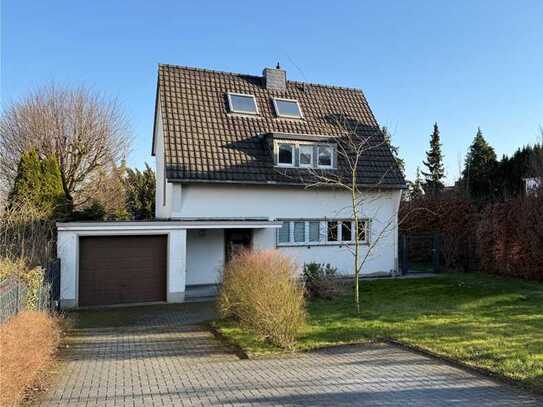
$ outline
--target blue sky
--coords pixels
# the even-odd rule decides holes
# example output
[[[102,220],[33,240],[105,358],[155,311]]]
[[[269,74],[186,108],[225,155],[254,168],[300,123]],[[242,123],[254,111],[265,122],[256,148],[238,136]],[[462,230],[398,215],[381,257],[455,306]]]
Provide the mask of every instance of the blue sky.
[[[391,128],[394,142],[407,162],[407,176],[411,177],[422,162],[434,121],[438,121],[441,131],[448,179],[450,183],[458,176],[458,165],[479,126],[498,154],[511,153],[521,145],[538,141],[538,127],[543,125],[543,0],[505,1],[325,1],[298,2],[292,1],[259,2],[251,1],[57,1],[3,0],[1,14],[1,87],[2,105],[18,99],[34,88],[51,81],[76,85],[84,84],[119,100],[131,122],[135,138],[129,160],[130,165],[142,167],[145,160],[152,164],[150,151],[157,64],[168,63],[255,74],[280,61],[291,79],[361,88],[365,93],[380,123]]]

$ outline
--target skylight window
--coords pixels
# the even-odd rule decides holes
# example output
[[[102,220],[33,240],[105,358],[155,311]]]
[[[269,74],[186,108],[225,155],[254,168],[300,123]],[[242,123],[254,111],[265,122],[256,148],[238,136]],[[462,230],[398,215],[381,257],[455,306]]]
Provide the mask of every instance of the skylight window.
[[[294,118],[302,118],[302,113],[299,105],[297,100],[277,98],[273,98],[274,105],[277,116],[281,117]]]
[[[250,114],[254,115],[258,114],[258,110],[255,97],[253,95],[233,93],[228,92],[228,96],[229,108],[231,112],[236,113],[246,114]]]

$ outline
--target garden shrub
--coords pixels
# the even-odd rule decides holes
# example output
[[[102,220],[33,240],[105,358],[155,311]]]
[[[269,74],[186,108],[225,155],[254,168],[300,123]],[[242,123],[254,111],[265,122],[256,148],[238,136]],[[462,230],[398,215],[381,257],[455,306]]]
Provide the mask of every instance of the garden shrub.
[[[0,387],[1,391],[0,406],[15,406],[19,404],[25,395],[25,391],[31,387],[39,386],[42,375],[53,360],[60,341],[60,326],[56,319],[44,312],[32,311],[24,311],[9,319],[0,326]]]
[[[471,201],[460,196],[445,196],[435,199],[424,198],[402,203],[400,209],[400,233],[411,235],[437,234],[441,241],[441,254],[444,268],[449,271],[468,271],[476,266],[476,233],[479,216],[477,208]],[[425,254],[432,253],[427,248]]]
[[[244,251],[233,258],[225,267],[223,282],[219,293],[218,306],[220,315],[224,318],[234,318],[244,327],[274,344],[280,347],[289,348],[294,344],[297,334],[305,321],[304,296],[303,286],[296,275],[296,265],[289,257],[285,256],[274,250],[267,251]]]
[[[0,257],[0,282],[12,278],[16,279],[28,288],[24,304],[26,309],[33,310],[38,309],[39,292],[43,285],[44,281],[44,270],[40,267],[31,267],[26,259],[20,258],[16,259],[4,258]]]
[[[493,204],[486,207],[482,214],[478,229],[479,253],[482,270],[488,273],[539,280],[543,280],[543,195],[539,197],[518,198],[502,203]]]
[[[329,264],[320,264],[315,262],[305,263],[304,266],[303,275],[305,288],[307,295],[311,298],[316,298],[331,299],[338,293],[337,274],[337,268],[333,267]]]

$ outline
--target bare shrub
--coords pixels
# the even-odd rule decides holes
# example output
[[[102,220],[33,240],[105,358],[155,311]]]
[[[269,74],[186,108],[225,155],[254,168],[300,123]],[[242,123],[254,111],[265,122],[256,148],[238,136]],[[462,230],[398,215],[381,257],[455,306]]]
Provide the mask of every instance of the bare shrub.
[[[36,208],[29,205],[20,205],[9,208],[5,211],[0,218],[0,258],[8,258],[14,260],[20,258],[26,258],[29,265],[45,265],[48,259],[55,256],[54,238],[55,232],[55,225],[54,221],[48,219]]]
[[[233,258],[225,267],[223,283],[219,293],[218,306],[221,316],[225,318],[235,318],[243,326],[276,345],[285,348],[291,347],[294,343],[298,332],[305,320],[304,297],[304,288],[296,276],[296,266],[291,259],[274,250],[269,251],[243,252]]]
[[[26,309],[33,310],[38,308],[39,295],[39,291],[42,287],[44,282],[44,269],[38,266],[33,267],[28,264],[27,260],[21,258],[17,259],[4,258],[0,257],[0,282],[10,278],[15,278],[28,287],[26,298],[24,298],[24,304]]]
[[[338,294],[337,269],[327,264],[321,264],[314,262],[304,264],[303,274],[305,286],[305,291],[310,298],[314,298],[331,299]]]
[[[43,373],[53,360],[60,341],[60,328],[57,320],[43,312],[31,311],[24,311],[11,318],[4,324],[0,326],[0,385],[1,391],[0,406],[17,406],[29,387],[38,384]]]

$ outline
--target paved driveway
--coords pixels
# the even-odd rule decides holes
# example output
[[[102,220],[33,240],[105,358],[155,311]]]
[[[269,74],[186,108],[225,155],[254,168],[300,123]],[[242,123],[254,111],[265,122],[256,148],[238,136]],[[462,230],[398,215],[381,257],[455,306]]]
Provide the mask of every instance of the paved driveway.
[[[287,357],[257,360],[240,360],[226,349],[198,324],[213,316],[212,305],[199,303],[173,306],[163,306],[80,313],[80,321],[68,339],[69,348],[64,352],[64,362],[53,386],[41,399],[41,404],[47,406],[178,406],[245,405],[249,406],[288,405],[336,406],[341,405],[388,406],[524,406],[543,405],[541,401],[518,390],[466,372],[428,358],[384,344],[341,347]]]

